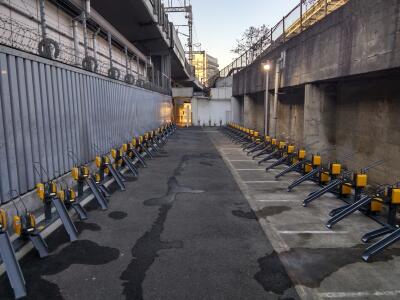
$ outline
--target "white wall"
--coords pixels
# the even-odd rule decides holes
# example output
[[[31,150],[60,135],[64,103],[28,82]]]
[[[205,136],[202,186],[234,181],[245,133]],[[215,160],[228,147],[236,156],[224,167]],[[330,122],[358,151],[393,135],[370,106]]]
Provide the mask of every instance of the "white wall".
[[[208,126],[210,121],[212,126],[217,123],[218,127],[221,121],[223,125],[232,121],[233,117],[237,115],[240,116],[240,102],[232,102],[232,87],[226,79],[223,84],[217,85],[218,87],[211,89],[211,93],[210,98],[192,98],[192,103],[193,125],[204,125]]]

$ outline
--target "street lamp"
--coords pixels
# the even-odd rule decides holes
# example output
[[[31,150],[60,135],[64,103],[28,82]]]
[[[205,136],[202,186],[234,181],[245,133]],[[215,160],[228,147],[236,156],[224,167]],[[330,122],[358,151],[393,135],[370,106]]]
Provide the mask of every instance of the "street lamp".
[[[264,111],[265,116],[264,121],[264,135],[267,135],[268,133],[268,109],[269,103],[268,98],[269,92],[268,94],[269,86],[269,74],[271,67],[270,63],[271,62],[267,61],[263,63],[263,69],[266,73],[265,92],[264,105],[265,113]]]

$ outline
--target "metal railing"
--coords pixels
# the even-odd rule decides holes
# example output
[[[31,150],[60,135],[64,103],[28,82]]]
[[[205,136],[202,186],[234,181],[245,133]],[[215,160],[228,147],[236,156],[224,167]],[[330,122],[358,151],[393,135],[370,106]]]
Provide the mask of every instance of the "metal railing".
[[[229,76],[252,63],[260,57],[264,53],[287,41],[313,25],[330,13],[348,2],[348,0],[300,0],[299,4],[295,7],[274,26],[259,40],[254,44],[245,52],[211,78],[209,80],[207,84],[209,86],[213,86],[216,80],[221,77],[225,77]]]

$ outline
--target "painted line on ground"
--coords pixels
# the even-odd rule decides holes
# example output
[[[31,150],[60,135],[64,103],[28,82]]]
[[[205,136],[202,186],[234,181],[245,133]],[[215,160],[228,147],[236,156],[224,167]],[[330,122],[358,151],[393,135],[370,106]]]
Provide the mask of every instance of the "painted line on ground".
[[[235,169],[238,171],[265,171],[265,168],[261,169]]]
[[[298,199],[263,199],[259,200],[255,199],[255,201],[260,202],[302,202]]]
[[[231,160],[227,159],[228,161],[233,162],[254,162],[256,161],[250,160]]]
[[[280,234],[302,234],[306,233],[311,234],[348,234],[348,231],[330,231],[306,230],[300,231],[302,230],[297,231],[279,230],[276,231]]]
[[[252,183],[282,183],[282,181],[273,181],[269,180],[271,181],[242,181],[247,184]]]
[[[370,291],[352,292],[331,292],[317,293],[320,298],[338,299],[336,298],[359,298],[372,297],[370,296],[377,297],[391,297],[400,295],[400,290],[395,290],[391,291],[376,291],[368,292]]]

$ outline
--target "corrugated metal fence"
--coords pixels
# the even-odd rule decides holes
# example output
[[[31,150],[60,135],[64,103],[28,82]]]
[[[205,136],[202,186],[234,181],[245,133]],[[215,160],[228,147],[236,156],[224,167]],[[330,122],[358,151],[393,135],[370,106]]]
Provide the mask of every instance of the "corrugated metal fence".
[[[103,152],[108,152],[112,146],[118,145],[134,136],[156,127],[169,118],[170,97],[119,82],[29,54],[0,46],[0,201],[4,204],[8,199],[8,193],[12,188],[24,193],[34,188],[36,183],[48,179],[45,174],[39,175],[34,171],[33,162],[39,162],[47,172],[50,178],[55,178],[70,171],[75,161],[68,155],[68,151],[73,151],[79,159],[79,163],[87,162],[94,159],[96,152],[96,146]]]

